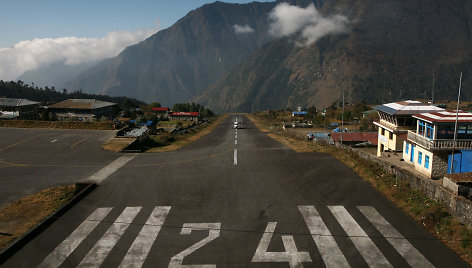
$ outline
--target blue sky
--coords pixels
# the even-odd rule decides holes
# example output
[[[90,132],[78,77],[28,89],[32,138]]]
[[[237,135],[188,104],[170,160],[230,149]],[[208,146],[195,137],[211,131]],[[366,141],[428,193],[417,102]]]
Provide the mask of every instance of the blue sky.
[[[91,63],[118,55],[124,48],[137,43],[157,32],[171,26],[190,11],[209,3],[216,2],[207,0],[0,0],[0,80],[15,80],[26,71],[33,70],[56,63],[63,63],[67,65],[74,65],[84,63]],[[229,0],[223,2],[238,3],[248,3],[254,0]],[[272,0],[259,0],[267,2]]]
[[[212,1],[198,0],[69,0],[0,0],[0,7],[1,12],[0,21],[0,48],[12,47],[20,41],[29,40],[36,38],[56,38],[69,36],[93,38],[100,38],[113,31],[131,31],[155,29],[163,29],[169,27],[192,10]],[[244,3],[252,2],[252,0],[236,0],[223,2]]]

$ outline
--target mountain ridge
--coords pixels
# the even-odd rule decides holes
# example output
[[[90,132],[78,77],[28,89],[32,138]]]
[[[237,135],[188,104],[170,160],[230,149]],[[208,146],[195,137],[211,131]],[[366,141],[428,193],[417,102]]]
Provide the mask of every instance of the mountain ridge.
[[[348,31],[324,36],[312,45],[298,48],[295,42],[300,35],[289,37],[287,41],[275,40],[263,48],[267,51],[257,51],[244,62],[232,69],[228,74],[197,96],[193,100],[211,107],[218,112],[233,110],[248,112],[264,109],[304,106],[315,106],[323,108],[341,100],[344,91],[347,102],[383,103],[408,98],[427,98],[431,97],[432,77],[435,73],[436,98],[449,99],[456,95],[460,71],[464,71],[463,90],[463,100],[471,97],[472,50],[471,33],[472,12],[471,3],[461,0],[446,3],[436,0],[423,0],[412,3],[405,1],[384,1],[380,3],[368,0],[358,1],[340,0],[327,2],[319,11],[324,14],[346,14],[351,23]],[[273,57],[282,49],[289,52],[274,64]],[[270,68],[274,73],[263,73]]]

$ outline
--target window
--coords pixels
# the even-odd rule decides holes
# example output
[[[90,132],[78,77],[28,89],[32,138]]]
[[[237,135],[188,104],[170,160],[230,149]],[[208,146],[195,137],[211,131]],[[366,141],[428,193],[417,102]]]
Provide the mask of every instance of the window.
[[[425,122],[421,121],[418,121],[418,133],[419,135],[424,136],[425,130]]]
[[[381,135],[384,136],[385,136],[385,129],[381,128]]]
[[[429,156],[427,155],[425,155],[425,164],[424,165],[426,169],[429,169]]]
[[[430,139],[433,139],[434,127],[434,125],[429,123],[426,123],[426,137]]]
[[[389,132],[389,139],[392,140],[393,140],[393,132]]]
[[[422,152],[418,152],[418,164],[420,164],[421,166],[422,162]]]
[[[405,153],[408,154],[409,152],[409,143],[405,143]]]

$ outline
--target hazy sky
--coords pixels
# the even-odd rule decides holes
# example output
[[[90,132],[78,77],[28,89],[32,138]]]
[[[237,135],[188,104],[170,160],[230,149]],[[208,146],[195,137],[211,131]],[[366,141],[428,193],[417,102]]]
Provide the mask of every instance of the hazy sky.
[[[69,37],[101,38],[110,32],[122,31],[155,30],[167,28],[184,16],[190,11],[213,1],[203,0],[0,0],[0,7],[1,12],[0,21],[0,48],[12,47],[20,41],[35,39]],[[235,0],[223,2],[242,3],[253,2],[251,0]]]

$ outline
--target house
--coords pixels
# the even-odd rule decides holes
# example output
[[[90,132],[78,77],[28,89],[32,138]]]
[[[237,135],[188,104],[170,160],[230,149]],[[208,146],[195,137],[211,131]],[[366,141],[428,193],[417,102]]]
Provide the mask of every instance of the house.
[[[407,100],[406,101],[384,104],[375,106],[374,109],[377,110],[379,117],[379,121],[374,123],[378,128],[378,141],[377,156],[382,156],[383,151],[388,151],[401,152],[404,148],[403,144],[404,138],[409,130],[415,129],[415,119],[411,116],[422,113],[443,111],[444,109],[431,105],[422,103],[418,101]]]
[[[68,120],[87,121],[91,121],[103,119],[111,119],[115,117],[119,108],[116,103],[107,102],[94,99],[69,99],[64,101],[48,106],[48,110],[55,114],[58,120]]]
[[[152,112],[153,112],[158,116],[165,116],[163,117],[167,116],[170,111],[171,110],[167,107],[153,107],[151,108]]]
[[[292,117],[303,117],[307,115],[309,113],[306,111],[293,111],[292,113]]]
[[[38,107],[40,103],[26,99],[8,98],[0,98],[0,119],[26,119],[35,120],[39,119]]]
[[[200,113],[198,112],[173,112],[168,115],[170,120],[186,120],[195,121],[195,122],[199,120],[199,117]]]
[[[416,129],[408,131],[407,139],[404,143],[403,159],[413,165],[415,169],[432,179],[442,178],[447,173],[460,173],[472,171],[472,114],[464,112],[448,111],[439,111],[414,115],[413,118],[417,120],[416,125]],[[455,129],[456,117],[457,115],[457,129],[456,142],[454,142],[454,135]],[[451,161],[455,162],[452,166],[454,172],[451,172]]]
[[[378,144],[378,133],[376,132],[353,132],[337,133],[333,132],[332,134],[331,132],[331,139],[335,142],[341,142],[346,145],[356,147],[377,146]]]

